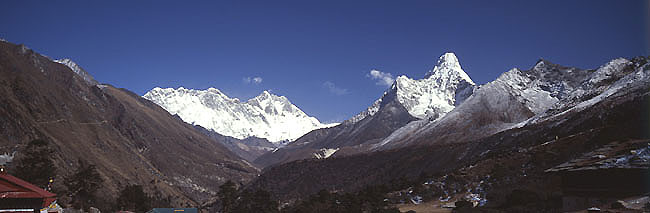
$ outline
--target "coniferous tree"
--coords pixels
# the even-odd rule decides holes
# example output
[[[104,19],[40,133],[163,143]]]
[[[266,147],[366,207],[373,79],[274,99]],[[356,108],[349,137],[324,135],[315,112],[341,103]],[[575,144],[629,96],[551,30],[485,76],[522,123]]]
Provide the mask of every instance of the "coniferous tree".
[[[223,184],[218,188],[220,189],[218,193],[217,194],[221,203],[221,211],[226,213],[232,211],[236,203],[235,203],[238,197],[238,193],[237,191],[236,184],[229,180],[225,183]]]
[[[55,177],[56,168],[52,159],[51,156],[53,152],[49,147],[47,141],[41,139],[37,139],[29,142],[25,148],[21,152],[20,156],[16,161],[17,164],[15,170],[14,175],[39,187],[44,188],[48,185],[49,179]]]
[[[277,201],[273,200],[269,192],[262,190],[258,190],[254,192],[248,191],[243,192],[239,201],[236,207],[233,211],[238,213],[242,212],[251,212],[268,213],[272,213],[279,212],[278,205]]]
[[[97,171],[95,165],[89,164],[83,160],[79,159],[79,166],[73,175],[66,178],[64,183],[69,191],[68,195],[72,198],[72,202],[75,207],[80,209],[84,209],[88,208],[95,203],[95,192],[100,188],[103,181],[100,175]]]
[[[137,212],[144,212],[148,211],[151,207],[151,203],[152,199],[143,191],[143,187],[140,185],[129,185],[122,189],[117,200],[117,204],[120,210],[127,210]]]

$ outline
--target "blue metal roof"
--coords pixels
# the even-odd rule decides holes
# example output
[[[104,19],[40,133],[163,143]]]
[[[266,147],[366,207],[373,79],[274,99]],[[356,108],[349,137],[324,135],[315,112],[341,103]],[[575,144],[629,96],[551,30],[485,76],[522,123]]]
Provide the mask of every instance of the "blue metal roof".
[[[195,208],[155,208],[151,210],[146,213],[198,213],[198,210]]]

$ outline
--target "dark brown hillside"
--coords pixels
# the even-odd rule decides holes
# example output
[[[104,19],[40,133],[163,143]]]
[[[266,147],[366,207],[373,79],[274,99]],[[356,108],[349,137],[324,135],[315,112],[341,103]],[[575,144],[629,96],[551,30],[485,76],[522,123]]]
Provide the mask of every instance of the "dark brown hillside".
[[[53,155],[59,172],[56,180],[61,180],[76,168],[77,159],[82,159],[96,165],[105,182],[100,192],[104,198],[111,199],[117,195],[119,188],[129,184],[145,185],[148,193],[171,198],[173,206],[183,206],[194,205],[207,197],[213,196],[219,185],[229,179],[244,183],[256,175],[257,170],[229,151],[222,145],[197,131],[191,126],[172,116],[163,109],[131,92],[106,85],[90,86],[67,67],[42,56],[23,46],[0,41],[0,152],[18,151],[30,140],[40,138],[49,141],[55,151]]]
[[[206,129],[198,125],[194,125],[195,129],[211,138],[220,142],[227,148],[232,152],[236,154],[249,162],[253,162],[257,158],[265,153],[276,148],[276,146],[267,140],[263,138],[251,137],[243,139],[239,139],[229,136],[225,136],[211,130]]]

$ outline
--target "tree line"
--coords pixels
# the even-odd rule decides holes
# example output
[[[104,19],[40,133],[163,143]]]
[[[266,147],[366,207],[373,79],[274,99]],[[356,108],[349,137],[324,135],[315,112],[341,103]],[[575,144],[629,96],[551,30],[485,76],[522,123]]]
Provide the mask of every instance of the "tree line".
[[[219,187],[218,197],[219,202],[215,209],[210,209],[211,212],[236,213],[253,212],[268,213],[285,212],[289,213],[312,212],[335,213],[342,212],[367,212],[390,213],[396,213],[400,210],[390,206],[385,200],[385,193],[390,190],[384,185],[368,187],[358,192],[350,193],[333,193],[326,190],[322,190],[318,193],[293,204],[280,206],[278,200],[273,199],[270,193],[264,190],[260,189],[255,190],[238,188],[238,185],[231,181],[228,181]]]
[[[57,194],[59,205],[65,204],[69,204],[68,208],[80,209],[88,212],[90,207],[94,207],[106,211],[126,210],[136,212],[145,212],[149,210],[154,206],[159,207],[170,207],[169,199],[155,198],[145,193],[142,185],[125,185],[120,191],[117,199],[111,200],[106,196],[98,196],[97,192],[102,188],[104,182],[95,165],[89,163],[81,159],[78,160],[77,167],[74,172],[69,175],[62,178],[62,184],[53,184],[56,178],[57,168],[52,156],[54,152],[47,141],[41,139],[37,139],[29,142],[26,147],[21,150],[20,154],[15,161],[14,169],[9,170],[9,173],[15,176],[42,188]]]

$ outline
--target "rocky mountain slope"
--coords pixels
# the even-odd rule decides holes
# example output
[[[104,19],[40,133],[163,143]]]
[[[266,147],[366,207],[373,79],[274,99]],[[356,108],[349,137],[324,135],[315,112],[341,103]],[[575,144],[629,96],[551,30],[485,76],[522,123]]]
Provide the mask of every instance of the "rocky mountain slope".
[[[143,97],[150,100],[164,108],[171,113],[179,115],[183,120],[191,124],[198,125],[222,135],[242,139],[250,137],[264,138],[278,145],[284,142],[292,141],[310,131],[316,129],[331,126],[331,124],[322,124],[315,118],[309,116],[293,104],[285,96],[278,96],[265,91],[259,95],[243,103],[238,99],[229,97],[217,89],[211,88],[204,90],[185,89],[181,87],[177,89],[169,88],[155,88],[146,93]]]
[[[631,153],[640,146],[645,147],[650,139],[649,131],[650,117],[650,58],[640,57],[631,60],[616,59],[595,70],[582,70],[554,65],[546,61],[541,61],[529,71],[512,70],[495,81],[483,86],[464,102],[445,116],[459,116],[452,113],[457,110],[472,113],[465,118],[474,120],[468,125],[464,119],[438,120],[422,126],[421,130],[428,134],[405,146],[354,155],[296,161],[270,167],[249,187],[268,189],[283,200],[291,200],[313,194],[323,189],[333,192],[346,192],[359,190],[366,186],[383,184],[394,185],[404,178],[414,180],[420,177],[432,177],[443,182],[439,196],[463,195],[470,192],[487,199],[489,205],[503,206],[513,189],[532,190],[544,199],[558,195],[556,177],[544,171],[548,169],[603,147],[620,146],[622,152]],[[471,136],[458,141],[436,135],[445,134],[427,128],[441,121],[446,125],[464,129],[449,129],[459,136],[465,131]],[[477,136],[475,130],[483,126],[487,128],[480,131],[494,132],[483,137]],[[482,106],[486,111],[473,111]],[[502,98],[494,97],[510,94]]]
[[[68,67],[90,85],[95,85],[99,84],[90,74],[77,64],[73,61],[70,59],[58,59],[60,60],[55,60],[53,61],[67,66]]]
[[[75,170],[79,158],[95,165],[104,181],[100,193],[104,199],[112,199],[116,197],[120,188],[130,184],[144,184],[146,192],[170,199],[173,206],[194,206],[205,198],[214,196],[219,185],[229,179],[241,182],[246,182],[257,175],[258,170],[214,140],[206,136],[155,104],[129,91],[98,83],[86,72],[70,60],[53,61],[24,46],[0,41],[0,153],[18,151],[17,156],[24,145],[32,139],[42,139],[49,141],[54,151],[53,156],[58,173],[54,185],[58,187],[64,187],[61,180]]]
[[[386,90],[382,97],[366,110],[334,127],[315,130],[307,134],[288,145],[273,152],[262,155],[255,162],[260,165],[265,166],[301,159],[323,157],[325,152],[329,152],[328,156],[348,155],[368,151],[396,130],[412,122],[420,120],[425,121],[437,120],[442,117],[464,101],[474,92],[476,85],[462,69],[456,56],[452,53],[445,53],[438,60],[434,68],[426,73],[424,78],[415,80],[404,76],[399,76],[390,88]]]
[[[634,63],[626,59],[619,58],[611,61],[595,70],[585,70],[557,65],[545,60],[539,60],[534,67],[529,70],[523,71],[516,68],[505,73],[495,80],[482,86],[462,104],[437,121],[431,122],[414,122],[395,132],[380,143],[376,149],[387,149],[417,144],[448,142],[465,142],[494,134],[501,131],[540,121],[566,111],[575,111],[598,102],[608,95],[615,92],[629,82],[639,81],[630,73],[635,72]]]

